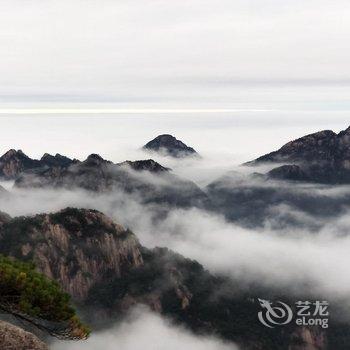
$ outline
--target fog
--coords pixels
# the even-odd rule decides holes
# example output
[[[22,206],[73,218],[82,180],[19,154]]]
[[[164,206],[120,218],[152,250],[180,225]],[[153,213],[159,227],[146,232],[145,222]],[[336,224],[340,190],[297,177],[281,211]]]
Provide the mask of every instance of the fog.
[[[256,283],[268,287],[278,286],[290,292],[303,290],[308,293],[316,293],[334,299],[346,299],[350,292],[350,279],[348,274],[350,241],[349,229],[349,211],[324,218],[301,211],[285,204],[271,205],[271,216],[266,218],[263,227],[247,228],[233,222],[229,222],[219,214],[195,208],[183,209],[171,209],[165,218],[159,220],[157,205],[142,205],[142,199],[135,194],[130,195],[117,191],[107,194],[93,194],[78,190],[24,190],[14,189],[10,198],[0,199],[0,209],[14,216],[56,211],[68,206],[90,208],[95,208],[114,218],[118,222],[132,230],[146,247],[165,246],[187,257],[197,260],[212,272],[227,275],[239,281],[242,286]],[[284,186],[294,192],[299,191],[312,197],[318,194],[337,201],[350,194],[350,186],[330,187],[303,185],[298,186],[286,183]],[[304,225],[298,227],[285,225],[283,229],[274,229],[274,224],[286,216],[295,218]],[[272,182],[272,186],[283,188],[282,183]]]
[[[87,350],[105,349],[106,350],[115,350],[119,349],[128,350],[142,349],[149,350],[176,350],[180,349],[187,350],[239,350],[234,344],[225,344],[221,341],[212,337],[200,336],[196,336],[185,329],[174,325],[169,321],[143,308],[133,309],[128,318],[120,324],[114,326],[102,332],[94,333],[87,341],[73,342],[62,341],[54,343],[51,347],[52,350],[79,350],[83,348]]]

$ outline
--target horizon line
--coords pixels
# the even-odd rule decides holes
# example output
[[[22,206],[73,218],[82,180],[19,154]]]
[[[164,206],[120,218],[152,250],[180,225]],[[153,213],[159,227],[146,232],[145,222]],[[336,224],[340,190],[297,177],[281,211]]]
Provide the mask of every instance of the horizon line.
[[[46,115],[44,114],[52,115],[59,114],[63,115],[68,114],[113,114],[177,114],[181,113],[186,114],[199,114],[222,113],[220,114],[229,113],[264,113],[269,112],[288,113],[292,112],[303,113],[328,112],[339,113],[349,113],[350,109],[297,109],[265,108],[267,109],[259,108],[0,108],[0,117],[6,115]]]
[[[249,112],[268,112],[277,111],[274,109],[229,109],[205,108],[180,108],[176,109],[168,108],[147,108],[143,109],[123,108],[0,108],[0,114],[151,114],[159,114],[166,113],[164,114],[187,113],[226,113]]]

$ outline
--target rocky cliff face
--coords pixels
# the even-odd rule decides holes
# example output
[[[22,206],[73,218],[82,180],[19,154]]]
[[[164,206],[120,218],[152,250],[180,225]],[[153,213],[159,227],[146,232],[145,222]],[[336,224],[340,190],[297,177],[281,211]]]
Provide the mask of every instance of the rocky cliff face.
[[[188,146],[184,143],[173,136],[168,134],[164,134],[158,136],[154,139],[148,142],[143,148],[144,150],[159,152],[165,155],[168,155],[176,158],[180,158],[190,156],[198,156],[198,154],[193,148]]]
[[[25,155],[21,150],[17,150],[11,149],[0,157],[0,177],[3,177],[5,179],[14,179],[22,172],[26,170],[31,169],[37,168],[40,166],[40,162],[32,159]]]
[[[299,327],[294,330],[291,337],[291,343],[287,350],[319,350],[328,349],[328,343],[326,335],[325,337],[325,332],[320,331],[317,327]]]
[[[16,326],[10,324],[6,322],[0,321],[0,346],[1,350],[48,350],[48,347],[34,335],[31,333],[27,332],[20,328]]]
[[[350,127],[345,130],[337,134],[330,130],[326,130],[307,135],[296,140],[287,143],[278,150],[262,156],[247,164],[251,165],[263,163],[288,163],[284,167],[280,167],[268,174],[268,176],[281,179],[301,181],[307,181],[323,183],[350,183]]]
[[[93,210],[75,209],[68,208],[60,212],[53,214],[44,214],[31,217],[20,217],[4,223],[2,227],[0,237],[1,253],[14,256],[20,259],[34,261],[39,271],[49,277],[58,281],[63,288],[77,300],[84,300],[90,289],[95,283],[108,280],[108,276],[122,276],[123,271],[129,268],[138,266],[143,263],[139,242],[131,232],[118,225],[101,213]]]

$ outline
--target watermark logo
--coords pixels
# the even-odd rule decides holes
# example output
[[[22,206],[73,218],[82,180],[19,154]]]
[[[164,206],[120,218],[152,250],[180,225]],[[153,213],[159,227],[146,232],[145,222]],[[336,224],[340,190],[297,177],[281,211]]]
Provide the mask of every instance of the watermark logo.
[[[285,325],[291,322],[293,315],[292,309],[286,304],[280,301],[277,302],[275,306],[273,306],[273,303],[269,301],[261,299],[258,299],[261,306],[264,310],[258,313],[258,317],[261,323],[267,327],[273,328],[277,325]]]
[[[325,301],[297,301],[295,304],[295,310],[293,313],[292,307],[281,301],[273,302],[262,299],[258,299],[260,305],[262,310],[258,312],[258,319],[263,325],[269,328],[274,328],[277,326],[287,325],[293,321],[297,326],[320,326],[323,328],[328,328],[329,306],[329,302]]]

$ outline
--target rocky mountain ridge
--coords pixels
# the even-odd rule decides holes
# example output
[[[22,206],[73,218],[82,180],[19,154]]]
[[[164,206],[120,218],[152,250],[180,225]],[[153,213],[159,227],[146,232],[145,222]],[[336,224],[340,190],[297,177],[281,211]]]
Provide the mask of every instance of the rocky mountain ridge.
[[[23,172],[29,170],[37,169],[43,167],[64,167],[68,166],[74,162],[67,157],[56,154],[55,156],[45,153],[40,160],[32,159],[25,154],[20,150],[11,149],[0,157],[0,177],[6,180],[11,180],[15,179]]]
[[[332,184],[345,184],[350,183],[350,127],[338,133],[338,134],[330,130],[325,130],[310,134],[289,142],[276,151],[264,155],[250,162],[245,165],[258,165],[264,163],[280,163],[285,164],[274,169],[267,174],[269,178]]]
[[[17,178],[15,182],[15,187],[20,188],[50,188],[81,189],[94,192],[103,193],[110,193],[114,191],[121,192],[138,196],[144,203],[153,203],[184,207],[193,206],[201,206],[207,199],[206,195],[197,185],[190,181],[181,178],[171,173],[170,169],[164,167],[153,160],[128,161],[116,164],[104,159],[96,154],[91,154],[83,162],[74,162],[67,167],[43,167],[22,172]]]
[[[24,173],[29,172],[33,173],[47,171],[52,173],[54,170],[67,168],[73,165],[81,162],[76,159],[72,159],[58,153],[54,155],[46,153],[40,159],[33,159],[29,157],[21,150],[10,149],[0,157],[0,178],[7,180],[15,180]],[[171,135],[160,135],[145,145],[143,149],[152,151],[163,152],[174,157],[179,158],[191,155],[198,155],[196,151]],[[168,170],[167,168],[163,167],[152,159],[147,160],[133,161],[127,161],[116,165],[124,166],[127,164],[133,169],[137,171],[143,170],[153,172],[158,172]],[[114,164],[105,160],[97,154],[92,154],[85,159],[85,164],[88,160],[91,164],[100,165],[103,163]]]

